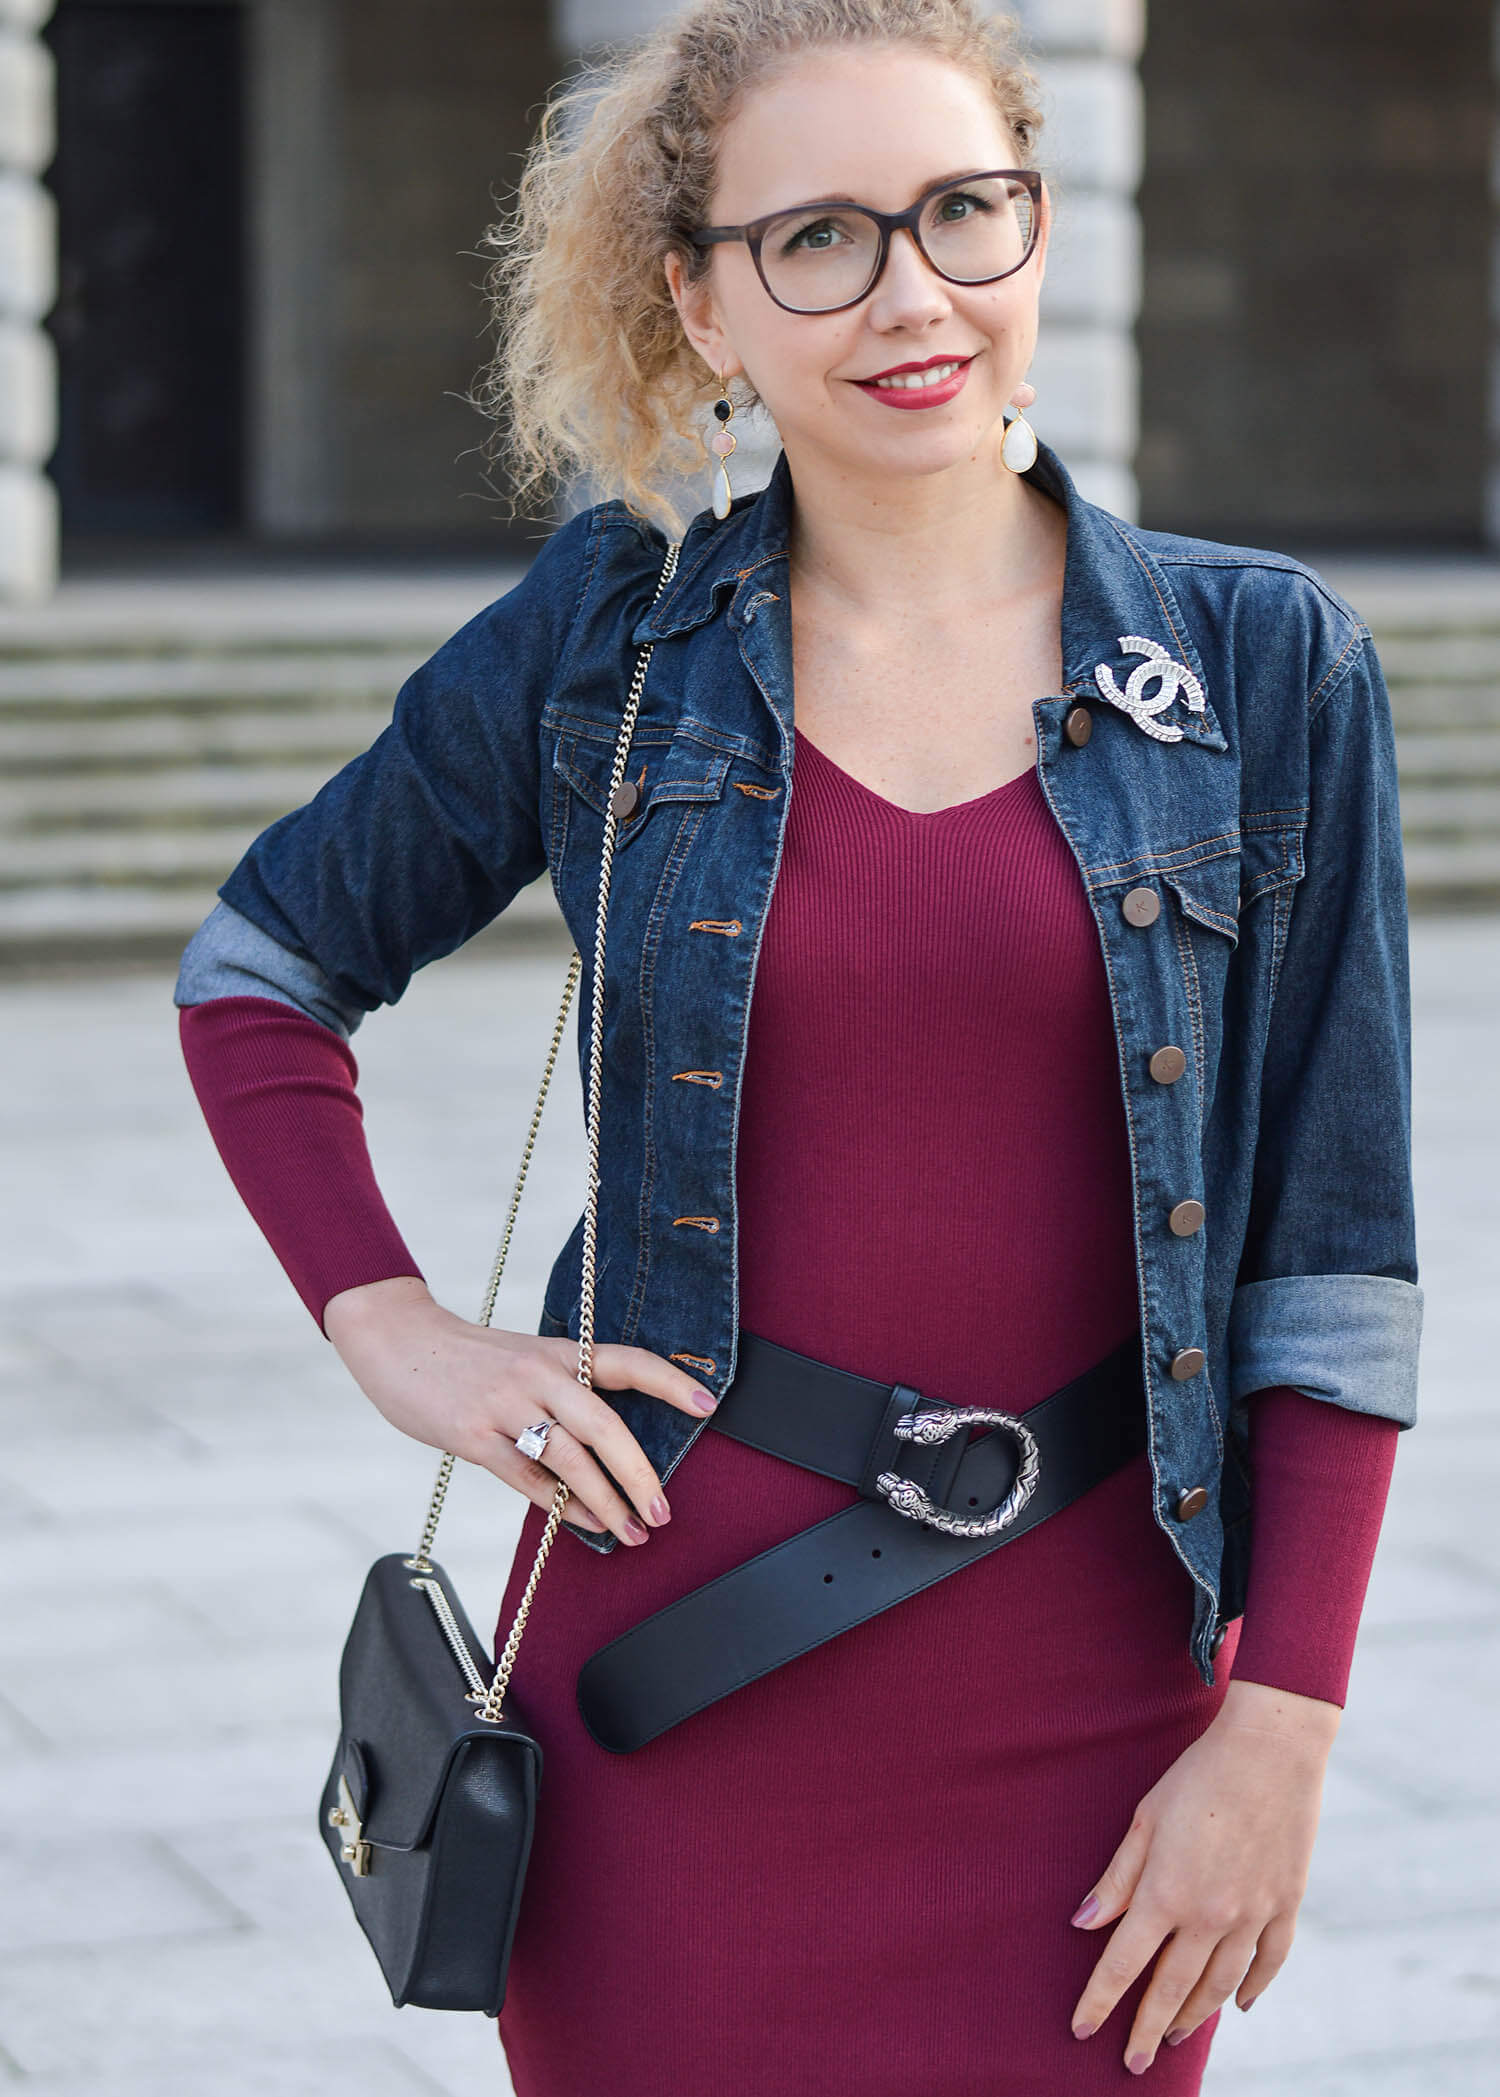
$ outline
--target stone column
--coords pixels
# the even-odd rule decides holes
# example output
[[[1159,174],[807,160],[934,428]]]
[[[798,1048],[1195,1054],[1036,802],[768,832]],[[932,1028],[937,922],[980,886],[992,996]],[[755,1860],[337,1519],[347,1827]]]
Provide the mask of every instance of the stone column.
[[[1140,303],[1141,237],[1135,197],[1143,162],[1143,101],[1136,65],[1144,39],[1145,0],[1021,0],[1017,10],[1028,32],[1043,88],[1044,125],[1038,157],[1054,194],[1054,226],[1042,299],[1042,325],[1031,378],[1039,396],[1028,416],[1041,436],[1058,451],[1085,497],[1129,519],[1136,515],[1137,492],[1133,465],[1138,428],[1138,364],[1133,332]]]
[[[53,0],[0,0],[0,600],[38,600],[49,593],[56,580],[58,530],[56,492],[44,469],[56,442],[56,374],[52,343],[40,324],[56,293],[55,213],[40,178],[53,153],[53,81],[50,55],[36,33],[52,10]]]
[[[1487,429],[1485,481],[1483,491],[1483,532],[1487,544],[1500,549],[1500,115],[1492,132],[1490,186],[1491,210],[1491,238],[1489,267]],[[1492,17],[1491,70],[1496,89],[1500,93],[1500,0],[1496,2]]]

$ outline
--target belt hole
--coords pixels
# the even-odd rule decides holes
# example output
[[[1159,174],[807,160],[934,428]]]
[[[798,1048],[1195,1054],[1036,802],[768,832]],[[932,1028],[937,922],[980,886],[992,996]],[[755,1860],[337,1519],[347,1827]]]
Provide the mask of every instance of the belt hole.
[[[872,1549],[871,1554],[872,1558],[879,1558],[882,1554],[879,1546]]]
[[[697,920],[690,923],[689,929],[700,930],[732,936],[738,936],[742,930],[742,924],[739,919],[722,921],[708,920]]]
[[[834,1578],[833,1573],[826,1573],[823,1577],[825,1584],[831,1584]]]
[[[977,1496],[970,1496],[968,1504],[971,1506],[975,1506],[978,1504],[977,1500]]]

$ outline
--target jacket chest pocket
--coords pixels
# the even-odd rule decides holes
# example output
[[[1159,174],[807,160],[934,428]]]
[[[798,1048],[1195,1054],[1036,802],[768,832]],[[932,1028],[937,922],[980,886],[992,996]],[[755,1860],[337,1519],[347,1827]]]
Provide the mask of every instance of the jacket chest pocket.
[[[1232,1040],[1259,1065],[1294,891],[1302,872],[1302,827],[1284,822],[1255,827],[1253,818],[1242,834],[1239,853],[1225,853],[1167,872],[1164,877],[1174,896],[1173,932],[1191,1017],[1200,1101],[1211,1099],[1225,1041]],[[1251,1065],[1235,1076],[1248,1082]]]
[[[637,729],[623,774],[630,806],[616,824],[614,870],[622,889],[638,893],[645,882],[654,894],[680,870],[712,806],[722,798],[731,756],[681,731]],[[554,754],[555,793],[553,830],[554,866],[566,908],[577,889],[580,909],[594,907],[615,750],[615,727],[603,723],[597,732],[569,725],[558,734]]]

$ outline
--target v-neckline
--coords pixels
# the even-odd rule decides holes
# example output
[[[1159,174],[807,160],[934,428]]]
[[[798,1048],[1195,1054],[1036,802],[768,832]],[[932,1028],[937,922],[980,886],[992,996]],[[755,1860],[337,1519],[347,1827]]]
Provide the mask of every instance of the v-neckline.
[[[918,821],[925,821],[980,807],[1011,792],[1022,782],[1034,776],[1034,766],[1029,768],[981,795],[931,810],[910,809],[889,799],[848,772],[834,760],[802,730],[795,730],[797,740],[813,751],[816,757],[860,793],[895,814]]]

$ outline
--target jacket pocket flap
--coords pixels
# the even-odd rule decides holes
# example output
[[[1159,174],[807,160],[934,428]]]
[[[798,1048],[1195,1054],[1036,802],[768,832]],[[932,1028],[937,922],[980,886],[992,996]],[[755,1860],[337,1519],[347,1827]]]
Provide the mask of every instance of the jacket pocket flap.
[[[1237,855],[1226,854],[1191,865],[1163,871],[1163,878],[1173,890],[1185,915],[1237,944],[1240,901],[1239,874],[1240,863]]]
[[[656,803],[719,800],[731,760],[729,754],[679,734],[667,742],[634,742],[624,776],[640,790],[642,798],[636,815],[621,822],[618,834],[622,840],[635,832]],[[615,742],[573,731],[559,736],[554,764],[557,772],[599,814],[607,813]]]

